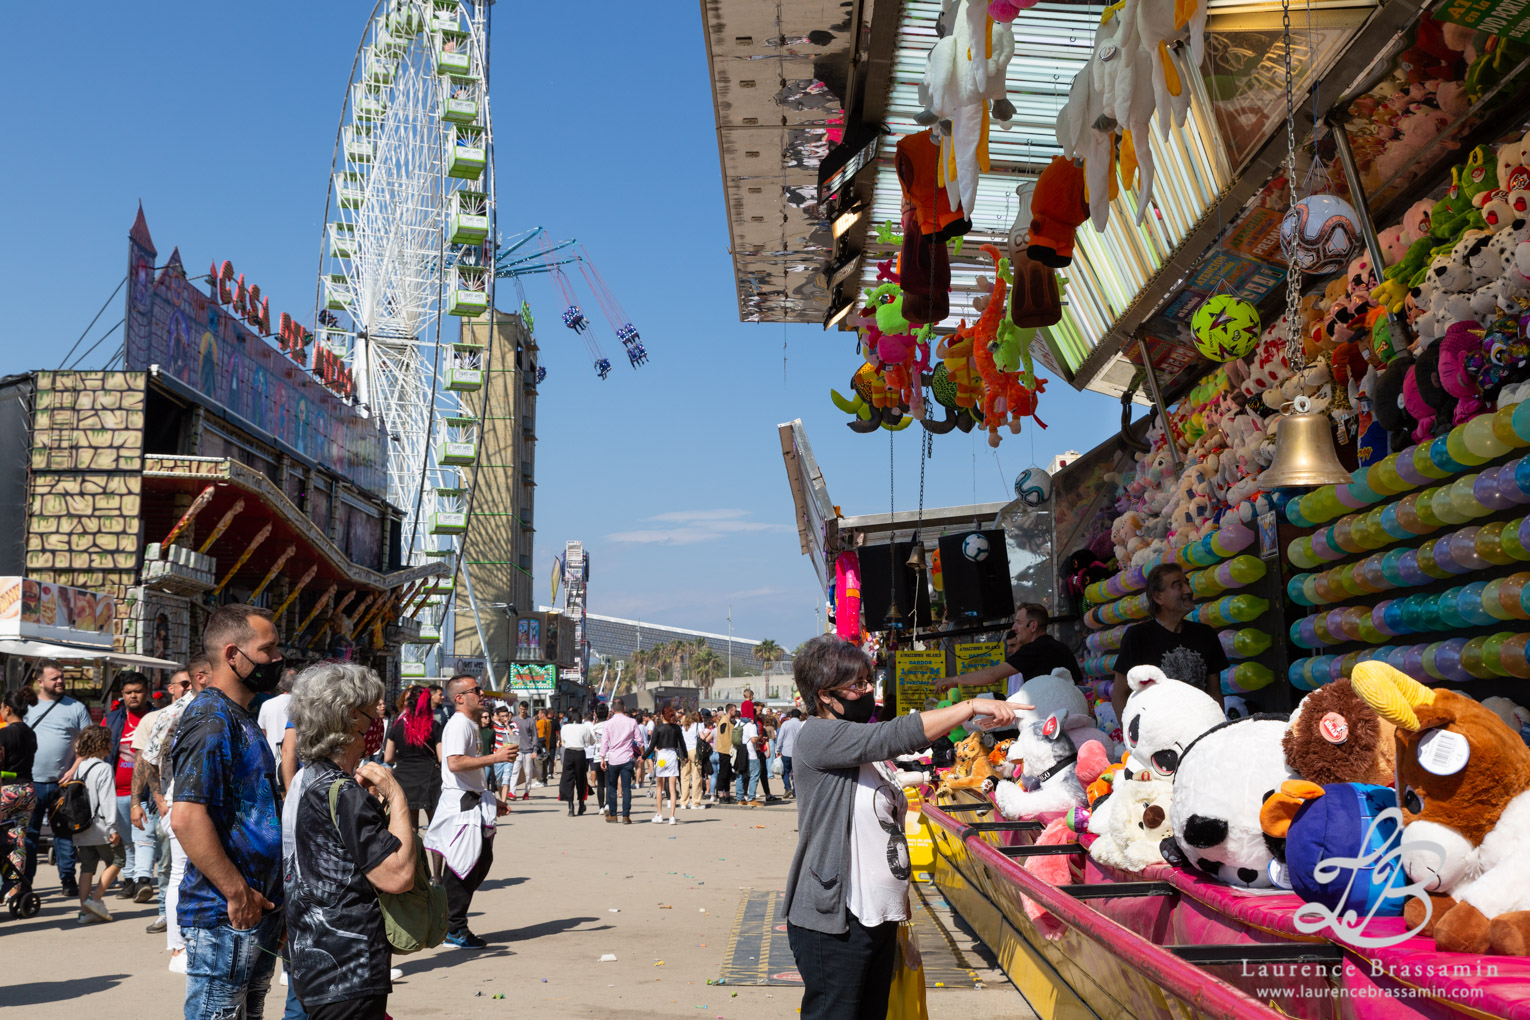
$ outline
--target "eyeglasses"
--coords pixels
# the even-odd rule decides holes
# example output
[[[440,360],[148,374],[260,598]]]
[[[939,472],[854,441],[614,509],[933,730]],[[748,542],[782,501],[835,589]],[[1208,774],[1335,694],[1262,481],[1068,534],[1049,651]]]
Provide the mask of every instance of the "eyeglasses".
[[[833,689],[834,692],[841,692],[866,693],[874,690],[874,684],[869,680],[862,679],[844,686]]]
[[[475,686],[474,688],[461,692],[462,695],[468,695],[481,696],[483,692],[482,688]]]

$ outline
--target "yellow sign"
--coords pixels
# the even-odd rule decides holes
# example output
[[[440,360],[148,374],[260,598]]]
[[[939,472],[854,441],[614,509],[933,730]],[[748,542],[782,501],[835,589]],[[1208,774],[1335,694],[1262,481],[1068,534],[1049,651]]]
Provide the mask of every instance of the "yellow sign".
[[[935,683],[946,675],[946,654],[943,650],[909,651],[900,650],[895,653],[894,681],[896,686],[897,710],[899,715],[906,714],[909,710],[924,711],[926,700],[935,697]]]
[[[1003,662],[1003,645],[999,642],[957,644],[955,648],[958,675],[964,675]],[[970,698],[989,691],[1001,700],[1007,696],[1008,679],[1002,679],[986,686],[953,688],[952,694],[964,698]]]

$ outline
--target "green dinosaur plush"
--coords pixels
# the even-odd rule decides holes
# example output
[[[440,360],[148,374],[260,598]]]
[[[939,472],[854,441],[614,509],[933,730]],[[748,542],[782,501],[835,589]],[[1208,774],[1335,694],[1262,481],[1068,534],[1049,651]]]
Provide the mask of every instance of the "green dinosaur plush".
[[[1427,271],[1434,245],[1432,237],[1423,237],[1414,242],[1409,248],[1402,259],[1384,271],[1382,284],[1370,292],[1372,298],[1394,313],[1401,311],[1408,291],[1417,284],[1413,278],[1420,277]]]
[[[1471,150],[1463,166],[1460,179],[1455,183],[1475,208],[1478,204],[1475,200],[1478,195],[1495,190],[1499,187],[1496,168],[1496,156],[1493,150],[1485,145],[1479,145]]]

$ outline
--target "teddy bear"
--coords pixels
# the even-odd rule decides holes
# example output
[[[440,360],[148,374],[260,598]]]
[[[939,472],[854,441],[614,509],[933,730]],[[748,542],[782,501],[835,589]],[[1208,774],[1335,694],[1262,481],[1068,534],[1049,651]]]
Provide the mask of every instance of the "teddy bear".
[[[1428,898],[1410,898],[1403,912],[1411,928],[1433,936],[1439,951],[1481,954],[1530,955],[1530,823],[1530,747],[1490,709],[1454,692],[1428,688],[1382,661],[1357,663],[1350,679],[1357,695],[1396,726],[1397,794],[1402,814],[1401,865],[1411,881],[1422,885]]]
[[[1266,839],[1259,816],[1266,800],[1280,789],[1282,782],[1297,778],[1285,760],[1282,744],[1288,721],[1281,716],[1255,715],[1240,720],[1223,722],[1200,735],[1184,751],[1175,780],[1169,822],[1175,840],[1169,852],[1178,851],[1189,865],[1208,877],[1245,888],[1268,888],[1274,884],[1269,865],[1283,856],[1281,841]]]
[[[1147,779],[1115,784],[1106,799],[1097,807],[1091,809],[1087,830],[1098,837],[1089,846],[1089,854],[1097,863],[1131,873],[1141,872],[1151,865],[1164,863],[1160,845],[1172,836],[1169,820],[1174,785],[1163,780]]]
[[[1198,736],[1223,721],[1223,713],[1213,698],[1202,690],[1170,677],[1159,666],[1139,665],[1129,671],[1126,679],[1131,692],[1124,707],[1122,725],[1127,756],[1125,774],[1129,780],[1140,775],[1170,781],[1177,775],[1181,754]]]
[[[1346,678],[1323,686],[1306,695],[1291,714],[1282,745],[1287,765],[1301,778],[1319,786],[1341,783],[1361,783],[1390,786],[1395,778],[1395,725],[1382,718],[1355,693]]]

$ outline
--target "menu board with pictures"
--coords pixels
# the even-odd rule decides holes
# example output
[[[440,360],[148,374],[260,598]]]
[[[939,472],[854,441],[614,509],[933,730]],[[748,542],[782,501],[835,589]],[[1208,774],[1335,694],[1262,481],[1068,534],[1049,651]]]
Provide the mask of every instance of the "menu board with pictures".
[[[0,577],[0,636],[52,641],[107,650],[113,648],[113,627],[116,616],[116,602],[110,595],[59,585],[18,576]]]

